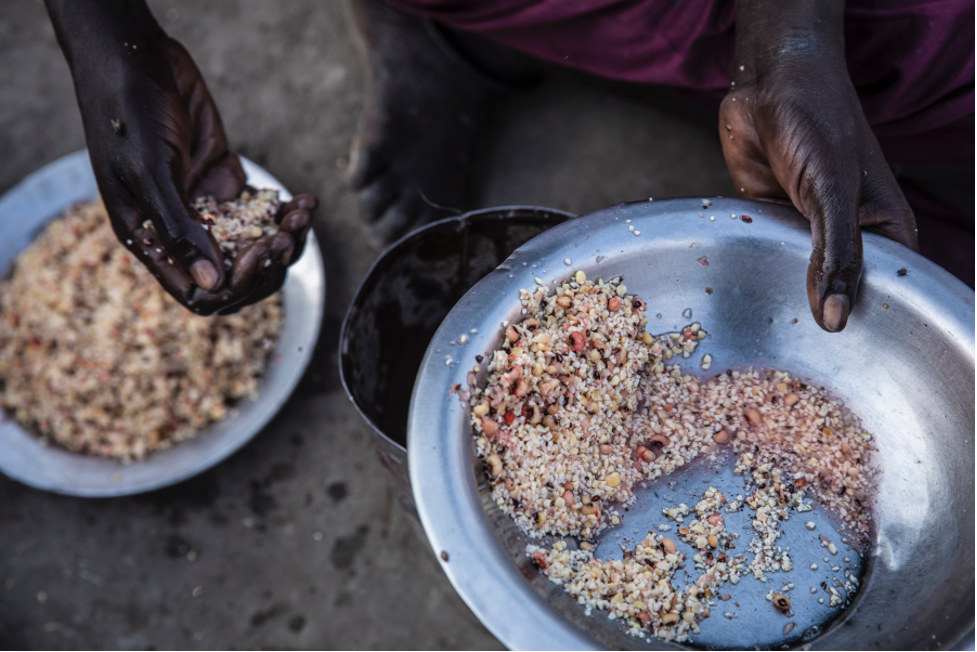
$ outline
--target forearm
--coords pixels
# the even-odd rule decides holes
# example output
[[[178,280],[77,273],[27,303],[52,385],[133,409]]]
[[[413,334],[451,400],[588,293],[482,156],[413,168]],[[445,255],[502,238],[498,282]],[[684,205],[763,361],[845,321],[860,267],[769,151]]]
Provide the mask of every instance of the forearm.
[[[736,31],[734,80],[753,78],[758,75],[796,66],[816,65],[820,66],[845,65],[844,38],[844,0],[736,0]]]
[[[108,143],[139,115],[144,114],[148,107],[144,99],[153,96],[154,87],[172,86],[167,57],[163,45],[168,39],[142,0],[44,0],[56,35],[70,69],[90,149],[98,143]],[[134,132],[129,139],[134,146],[142,143]]]
[[[151,48],[154,42],[165,35],[143,0],[44,0],[59,44],[72,70],[77,66],[83,66],[92,59],[91,54],[112,52],[120,55],[129,50],[137,53],[139,47]]]

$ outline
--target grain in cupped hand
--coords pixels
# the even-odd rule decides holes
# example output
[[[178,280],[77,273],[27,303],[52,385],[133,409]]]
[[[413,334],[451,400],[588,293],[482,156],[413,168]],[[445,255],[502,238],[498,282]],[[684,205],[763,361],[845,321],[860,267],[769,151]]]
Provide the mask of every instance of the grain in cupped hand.
[[[781,524],[793,512],[811,511],[812,496],[835,513],[854,537],[867,537],[871,516],[866,503],[876,472],[868,463],[872,437],[861,429],[858,420],[820,388],[811,387],[783,371],[730,371],[704,381],[683,373],[678,361],[689,358],[707,335],[698,322],[656,337],[646,332],[645,301],[628,293],[620,279],[589,281],[581,271],[549,293],[543,288],[520,291],[525,320],[507,326],[501,347],[490,357],[486,387],[473,391],[470,412],[477,455],[483,459],[495,502],[529,537],[573,537],[580,543],[576,551],[560,540],[548,547],[531,544],[526,550],[543,572],[577,599],[587,611],[605,610],[634,636],[686,641],[715,607],[719,587],[748,576],[765,583],[767,574],[792,571],[789,549],[777,546]],[[673,473],[703,454],[715,457],[720,447],[730,447],[736,456],[736,471],[750,480],[754,492],[731,500],[710,486],[694,509],[684,505],[665,510],[664,517],[679,523],[677,538],[698,550],[691,561],[699,574],[691,586],[680,590],[671,579],[688,561],[673,540],[653,531],[621,560],[606,561],[595,558],[590,541],[607,527],[621,523],[623,508],[634,500],[634,484]],[[737,534],[726,531],[723,515],[748,506],[753,512],[753,536],[744,555],[726,554]],[[845,588],[852,594],[858,585],[852,579]]]
[[[229,267],[243,247],[258,240],[270,238],[278,232],[277,215],[282,205],[278,191],[273,189],[253,190],[245,189],[236,199],[222,202],[211,196],[198,197],[192,203],[192,208],[200,214],[203,221],[203,227],[210,231],[225,256],[225,265]]]
[[[137,259],[118,242],[101,203],[78,204],[54,221],[15,259],[12,276],[0,285],[0,406],[28,429],[40,435],[43,440],[77,452],[130,461],[196,436],[211,424],[225,418],[236,402],[255,394],[281,330],[284,312],[279,294],[232,315],[213,317],[195,316],[170,297]]]

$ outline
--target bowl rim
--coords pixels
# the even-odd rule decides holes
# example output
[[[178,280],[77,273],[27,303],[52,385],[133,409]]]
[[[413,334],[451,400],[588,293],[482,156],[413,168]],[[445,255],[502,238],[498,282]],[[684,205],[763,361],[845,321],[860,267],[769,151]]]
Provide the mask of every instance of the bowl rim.
[[[149,455],[145,460],[129,463],[76,453],[41,441],[4,412],[0,424],[0,472],[17,481],[40,490],[80,497],[111,497],[131,495],[167,487],[206,471],[232,455],[257,435],[289,399],[312,358],[319,335],[325,302],[325,271],[316,236],[310,231],[302,256],[291,266],[282,290],[285,315],[281,335],[262,378],[256,399],[243,399],[225,420],[212,425],[194,438]],[[28,176],[0,197],[0,225],[8,227],[13,218],[28,226],[19,229],[10,259],[22,250],[44,226],[76,202],[94,200],[98,194],[87,150],[79,150],[49,163]],[[249,183],[257,187],[278,189],[286,201],[292,197],[284,185],[256,163],[240,157]]]
[[[406,453],[406,448],[386,434],[367,413],[351,388],[346,369],[349,352],[348,343],[353,322],[366,295],[372,288],[376,282],[375,276],[388,262],[389,257],[404,247],[429,235],[430,231],[453,226],[460,228],[470,222],[480,222],[507,218],[522,214],[526,217],[530,217],[534,214],[545,214],[561,216],[569,219],[576,218],[575,214],[563,210],[527,205],[507,205],[503,206],[478,209],[432,222],[406,234],[390,245],[373,261],[358,287],[345,313],[339,334],[338,354],[340,381],[347,396],[361,417],[379,437],[391,446]]]
[[[470,363],[454,364],[444,356],[455,333],[477,325],[482,336],[519,311],[495,305],[484,306],[486,296],[517,296],[518,289],[533,281],[524,274],[513,280],[509,270],[521,270],[526,261],[569,256],[574,265],[543,276],[542,285],[550,287],[577,268],[601,263],[588,239],[609,223],[628,217],[677,215],[689,220],[703,211],[702,198],[676,198],[623,204],[584,215],[533,238],[465,295],[444,320],[426,352],[413,392],[408,427],[409,471],[418,512],[431,545],[451,583],[483,624],[510,649],[592,649],[600,645],[536,594],[498,542],[485,514],[489,507],[481,500],[473,467],[470,438],[456,436],[460,401],[448,397],[447,390],[453,382],[465,385]],[[954,305],[938,307],[956,327],[972,361],[974,346],[974,293],[970,288],[931,261],[876,234],[863,233],[867,269],[874,254],[890,260],[899,256],[911,261],[913,273],[903,280],[917,289],[931,282],[942,286]],[[743,213],[763,216],[746,226],[767,228],[769,237],[810,247],[809,223],[791,207],[735,199],[711,198],[710,210],[718,216]],[[912,297],[925,309],[936,309],[936,298],[922,291]],[[834,623],[816,642],[830,647]],[[973,629],[973,619],[965,629],[950,634],[956,641]],[[473,338],[469,343],[473,354],[487,347]],[[723,229],[743,227],[727,217]]]

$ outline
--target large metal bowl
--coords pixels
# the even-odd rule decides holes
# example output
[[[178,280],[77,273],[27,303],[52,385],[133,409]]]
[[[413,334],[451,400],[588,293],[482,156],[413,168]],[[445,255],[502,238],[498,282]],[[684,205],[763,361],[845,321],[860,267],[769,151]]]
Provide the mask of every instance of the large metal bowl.
[[[536,571],[524,552],[528,540],[491,501],[481,466],[474,458],[466,406],[447,393],[452,383],[464,384],[478,354],[487,355],[500,343],[504,322],[521,319],[518,289],[534,287],[536,277],[550,289],[577,268],[592,278],[623,276],[628,289],[648,301],[651,332],[674,330],[694,319],[712,335],[683,367],[703,375],[696,363],[703,352],[714,356],[712,373],[749,367],[785,369],[826,387],[848,405],[876,437],[881,478],[875,502],[871,552],[865,557],[862,587],[850,607],[823,622],[816,637],[748,640],[752,625],[748,618],[727,621],[715,613],[701,628],[717,628],[721,635],[704,644],[720,647],[800,645],[826,649],[949,648],[974,627],[974,292],[934,264],[895,243],[873,234],[864,234],[865,263],[857,304],[843,334],[829,334],[817,327],[810,314],[804,285],[811,246],[809,224],[791,208],[734,200],[675,199],[619,205],[560,225],[531,240],[465,295],[442,323],[426,354],[414,389],[408,426],[409,472],[420,518],[450,580],[481,621],[507,646],[518,649],[554,649],[674,647],[662,642],[650,644],[629,637],[599,612],[588,618],[574,600]],[[811,581],[799,562],[792,572],[761,586],[750,581],[758,595],[793,580],[803,594]],[[631,510],[621,527],[639,538],[662,519]],[[470,334],[466,347],[448,346],[462,334]],[[786,621],[779,613],[774,621],[778,634]]]
[[[281,336],[259,387],[256,400],[243,400],[228,418],[210,427],[197,438],[152,454],[143,461],[127,464],[75,453],[45,444],[10,418],[0,420],[0,472],[29,486],[64,494],[91,497],[121,496],[153,490],[185,480],[219,463],[247,443],[272,418],[294,390],[312,355],[319,333],[325,298],[325,278],[322,257],[312,232],[301,257],[290,269],[282,291],[285,315]],[[30,244],[37,232],[74,203],[96,199],[98,192],[86,150],[82,150],[61,158],[35,172],[0,198],[0,273],[8,269],[15,256]],[[241,159],[251,186],[278,189],[284,199],[292,196],[273,176],[249,160]]]
[[[416,518],[407,470],[407,418],[413,383],[432,335],[456,302],[478,281],[508,257],[511,252],[531,238],[574,215],[561,211],[527,206],[512,206],[482,209],[426,225],[391,245],[372,265],[349,306],[340,335],[339,358],[341,380],[351,401],[370,427],[371,439],[379,458],[391,476],[402,502]]]

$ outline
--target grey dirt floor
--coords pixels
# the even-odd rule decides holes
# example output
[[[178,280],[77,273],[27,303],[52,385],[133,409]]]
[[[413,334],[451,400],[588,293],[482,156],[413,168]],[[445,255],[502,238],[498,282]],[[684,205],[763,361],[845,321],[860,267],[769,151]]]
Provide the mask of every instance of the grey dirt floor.
[[[187,47],[199,65],[220,108],[233,148],[264,166],[292,190],[315,192],[322,202],[315,229],[321,243],[328,276],[327,309],[320,342],[308,373],[286,407],[248,446],[212,470],[172,488],[130,498],[85,500],[42,493],[0,477],[0,648],[500,648],[453,591],[425,541],[395,497],[372,450],[367,427],[349,403],[339,381],[336,350],[341,320],[353,293],[379,250],[370,245],[342,176],[364,97],[364,72],[341,3],[309,0],[181,2],[153,0],[150,4],[164,28]],[[564,79],[549,83],[509,104],[477,154],[482,205],[533,204],[584,212],[621,201],[656,196],[733,194],[713,127],[701,128]],[[71,81],[40,1],[8,0],[0,6],[0,193],[32,171],[85,145]]]

